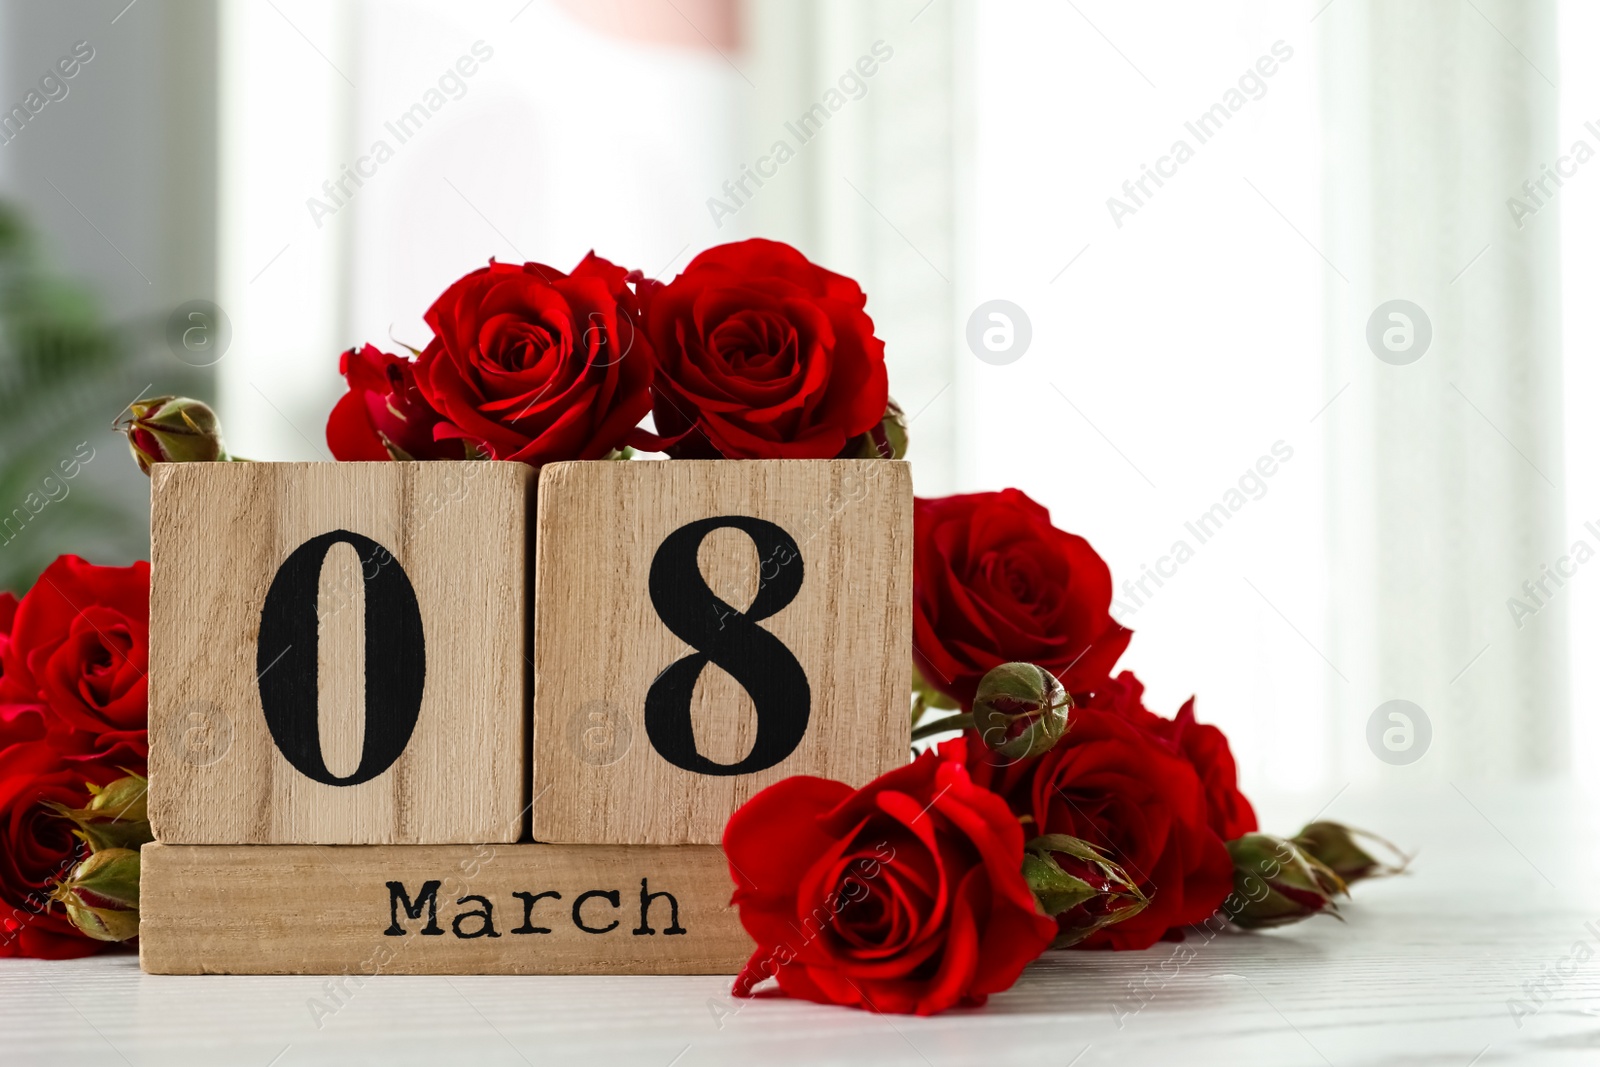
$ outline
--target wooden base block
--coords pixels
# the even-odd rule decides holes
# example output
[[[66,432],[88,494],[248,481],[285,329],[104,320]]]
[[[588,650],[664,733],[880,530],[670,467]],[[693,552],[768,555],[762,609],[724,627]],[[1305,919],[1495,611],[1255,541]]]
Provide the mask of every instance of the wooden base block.
[[[143,970],[161,974],[345,974],[355,981],[380,974],[733,974],[744,964],[754,947],[729,904],[732,888],[726,861],[717,847],[520,844],[366,846],[149,844],[142,849],[140,952]]]

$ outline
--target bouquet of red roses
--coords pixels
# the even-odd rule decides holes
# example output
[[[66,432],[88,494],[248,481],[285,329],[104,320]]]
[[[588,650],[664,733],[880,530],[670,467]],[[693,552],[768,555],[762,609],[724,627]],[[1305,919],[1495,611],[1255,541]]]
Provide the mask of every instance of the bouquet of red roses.
[[[144,772],[148,755],[146,690],[149,566],[98,567],[65,555],[47,568],[22,600],[0,592],[0,956],[75,957],[97,952],[106,942],[127,940],[137,933],[138,846],[151,839],[144,804]]]
[[[1337,911],[1335,900],[1355,880],[1390,871],[1348,827],[1320,821],[1288,841],[1260,833],[1224,734],[1196,720],[1192,698],[1170,719],[1145,708],[1142,683],[1130,672],[1113,673],[1133,634],[1111,617],[1112,581],[1107,565],[1084,539],[1055,527],[1043,507],[1015,490],[915,501],[912,741],[958,734],[863,787],[799,776],[769,786],[731,816],[724,839],[741,920],[758,947],[733,986],[744,997],[769,977],[791,995],[888,1011],[928,1013],[975,1002],[1009,986],[1049,946],[1132,950],[1183,936],[1186,927],[1271,927]],[[328,419],[327,442],[338,460],[502,459],[530,463],[627,458],[637,448],[685,458],[898,458],[906,453],[906,424],[890,396],[883,352],[859,286],[780,243],[756,240],[711,248],[665,285],[590,254],[568,274],[541,264],[490,264],[454,282],[425,314],[433,337],[404,355],[353,347],[339,361],[348,389]],[[108,622],[96,643],[75,627],[94,669],[53,673],[51,653],[6,652],[0,722],[43,761],[84,760],[73,781],[109,782],[120,769],[117,727],[142,726],[142,637]],[[228,459],[214,414],[200,402],[167,396],[135,404],[125,428],[138,463]],[[51,884],[50,862],[78,859],[63,837],[13,880],[26,891]],[[67,788],[50,798],[93,846],[96,798],[86,804]],[[89,858],[68,883],[112,882]],[[61,711],[13,711],[12,689]],[[39,680],[82,676],[71,698]],[[82,907],[95,887],[60,889]]]
[[[898,409],[890,410],[884,348],[864,310],[866,296],[854,281],[815,265],[787,244],[753,240],[708,249],[668,284],[651,281],[591,254],[569,274],[534,262],[517,266],[493,262],[453,283],[425,314],[434,335],[422,350],[401,358],[368,345],[345,353],[340,364],[350,389],[331,414],[326,435],[335,458],[346,460],[495,458],[538,465],[557,460],[617,458],[633,447],[688,458],[817,458],[892,454],[885,417],[898,424]],[[654,415],[655,434],[639,427],[646,413]]]
[[[1195,926],[1271,927],[1338,911],[1334,899],[1357,879],[1395,871],[1365,850],[1356,832],[1333,822],[1313,823],[1290,841],[1260,833],[1224,734],[1195,720],[1193,698],[1170,720],[1144,707],[1142,683],[1130,672],[1110,673],[1133,635],[1112,618],[1110,570],[1084,539],[1053,527],[1046,509],[1014,490],[916,501],[914,563],[915,740],[961,729],[961,734],[859,789],[820,779],[789,778],[756,795],[730,819],[724,839],[742,920],[759,947],[735,983],[734,995],[747,996],[767,977],[790,995],[884,1011],[931,1014],[1005,989],[1049,946],[1139,950]],[[938,707],[957,713],[928,719]]]

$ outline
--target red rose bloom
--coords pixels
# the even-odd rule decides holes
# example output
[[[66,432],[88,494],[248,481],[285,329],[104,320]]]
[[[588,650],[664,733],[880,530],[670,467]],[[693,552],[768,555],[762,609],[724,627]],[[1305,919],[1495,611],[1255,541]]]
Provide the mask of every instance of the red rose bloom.
[[[65,760],[49,742],[30,742],[0,747],[0,957],[19,956],[58,959],[90,955],[106,947],[106,943],[91,939],[74,928],[59,905],[50,904],[49,894],[87,850],[72,833],[72,824],[42,806],[49,801],[80,808],[91,798],[85,782],[105,785],[123,776],[123,771],[104,763]]]
[[[980,679],[992,668],[1008,661],[1032,662],[1054,674],[1070,693],[1088,692],[1101,686],[1133,635],[1110,616],[1112,585],[1109,568],[1085,539],[1053,527],[1047,510],[1015,488],[999,492],[916,499],[914,513],[913,647],[916,665],[924,681],[969,707]]]
[[[0,593],[0,745],[16,737],[26,736],[28,732],[26,726],[19,731],[13,727],[13,721],[29,714],[30,709],[23,707],[15,707],[5,702],[3,681],[5,672],[5,662],[10,641],[10,634],[19,602],[12,593]],[[38,732],[42,732],[42,718]]]
[[[465,443],[458,438],[435,439],[434,432],[442,417],[427,404],[416,387],[414,361],[384,352],[370,344],[341,353],[339,368],[349,387],[330,414],[325,433],[332,456],[339,461],[443,460],[468,458]]]
[[[4,678],[4,664],[6,656],[6,651],[10,642],[10,634],[14,621],[19,602],[15,596],[8,592],[0,592],[0,679]]]
[[[1144,686],[1132,672],[1125,671],[1088,697],[1087,706],[1113,711],[1141,728],[1191,764],[1203,784],[1207,798],[1208,822],[1225,841],[1232,841],[1259,828],[1254,808],[1238,787],[1237,766],[1226,737],[1218,727],[1195,722],[1193,696],[1181,707],[1175,719],[1166,719],[1146,709],[1142,702]]]
[[[128,567],[97,567],[69,554],[49,565],[22,601],[0,594],[0,955],[61,958],[91,954],[106,946],[75,930],[62,911],[49,903],[49,893],[84,853],[68,822],[43,806],[49,801],[80,808],[90,800],[87,784],[106,785],[131,771],[143,773],[148,753],[145,673],[148,661],[149,564],[141,562]]]
[[[864,309],[866,297],[856,282],[815,265],[787,244],[757,239],[718,246],[700,254],[670,284],[641,286],[646,326],[659,359],[654,408],[657,429],[668,439],[667,452],[683,458],[836,458],[845,452],[851,440],[879,426],[889,401],[884,347]]]
[[[1040,912],[1021,873],[1023,836],[1020,825],[1001,799],[974,784],[963,766],[928,751],[913,763],[885,774],[860,790],[819,778],[793,776],[756,794],[729,819],[723,841],[735,887],[733,902],[758,948],[735,981],[734,995],[751,996],[754,985],[771,976],[789,996],[900,1013],[932,1014],[958,1004],[982,1004],[988,994],[1006,989],[1055,936],[1055,922]]]
[[[1201,922],[1214,913],[1233,889],[1233,864],[1223,841],[1208,823],[1206,794],[1193,768],[1170,749],[1116,713],[1082,707],[1071,714],[1069,731],[1051,750],[1037,758],[1003,764],[971,733],[947,745],[951,758],[968,758],[974,779],[1006,797],[1016,814],[1032,816],[1035,834],[1069,834],[1108,851],[1151,898],[1149,905],[1135,916],[1090,936],[1082,947],[1145,948],[1185,925]]]
[[[67,554],[49,565],[17,607],[4,654],[0,691],[0,742],[48,738],[62,752],[76,757],[116,753],[141,766],[146,758],[149,564],[142,561],[127,567],[99,567]]]
[[[1207,792],[1211,825],[1226,840],[1231,841],[1260,828],[1252,805],[1238,787],[1237,765],[1225,734],[1213,725],[1196,723],[1194,716],[1195,697],[1191,697],[1180,709],[1174,721],[1177,749],[1197,771]]]
[[[539,465],[558,460],[599,459],[633,440],[646,443],[637,425],[649,409],[654,357],[649,341],[637,327],[637,303],[624,270],[590,253],[570,275],[534,262],[518,266],[493,262],[453,283],[424,316],[435,335],[416,361],[415,382],[421,398],[444,418],[433,430],[436,441],[455,439],[471,442],[492,458]]]

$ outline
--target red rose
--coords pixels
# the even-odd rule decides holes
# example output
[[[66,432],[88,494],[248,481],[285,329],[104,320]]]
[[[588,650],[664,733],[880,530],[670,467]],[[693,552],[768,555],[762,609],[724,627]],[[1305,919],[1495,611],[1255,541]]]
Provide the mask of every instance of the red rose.
[[[599,459],[630,442],[647,440],[636,427],[649,409],[654,356],[649,342],[637,326],[638,307],[624,270],[590,253],[570,275],[534,262],[518,266],[493,262],[453,283],[424,315],[435,335],[416,361],[415,384],[422,399],[445,419],[433,429],[436,441],[459,439],[473,444],[493,458],[539,465],[558,460]]]
[[[0,592],[0,679],[4,678],[4,664],[6,656],[6,651],[10,642],[10,634],[14,621],[19,602],[15,596],[8,592]]]
[[[49,742],[28,742],[0,747],[0,957],[20,956],[58,959],[90,955],[103,949],[106,943],[90,939],[73,927],[60,906],[49,903],[50,892],[87,850],[72,833],[72,824],[43,807],[48,801],[81,808],[90,798],[85,782],[105,785],[123,776],[123,772],[108,764],[65,760]]]
[[[143,561],[127,567],[99,567],[67,554],[48,566],[16,609],[0,679],[0,742],[47,737],[61,752],[75,756],[105,755],[118,751],[142,764],[146,760],[149,564]]]
[[[1178,749],[1199,774],[1208,796],[1211,825],[1226,840],[1231,841],[1260,828],[1251,803],[1239,789],[1237,766],[1225,734],[1213,725],[1197,723],[1194,718],[1195,697],[1191,697],[1180,709],[1174,721]]]
[[[1000,798],[974,785],[965,768],[931,752],[857,790],[825,779],[793,776],[756,794],[730,818],[723,838],[742,924],[759,946],[734,983],[735,996],[749,996],[754,986],[770,976],[790,996],[899,1013],[932,1014],[958,1004],[982,1004],[988,994],[1008,988],[1055,936],[1055,921],[1041,914],[1021,873],[1023,836],[1019,823]]]
[[[442,417],[427,404],[416,387],[414,361],[387,353],[370,344],[341,353],[339,368],[349,387],[330,414],[325,433],[332,456],[340,461],[432,460],[468,458],[465,443],[458,438],[435,440],[434,431]]]
[[[1010,660],[1034,663],[1055,675],[1069,692],[1088,692],[1102,685],[1133,634],[1111,617],[1112,582],[1108,567],[1085,539],[1053,527],[1047,510],[1015,488],[1000,492],[916,499],[914,513],[914,657],[923,680],[968,707],[980,680],[991,669]]]
[[[1003,764],[971,733],[948,745],[951,759],[968,758],[974,779],[1006,797],[1016,814],[1032,816],[1035,834],[1069,834],[1108,851],[1152,900],[1139,914],[1088,937],[1083,947],[1146,948],[1183,926],[1201,922],[1214,913],[1233,889],[1233,864],[1223,841],[1208,823],[1207,800],[1202,784],[1190,764],[1117,713],[1083,707],[1072,712],[1068,734],[1042,757]]]
[[[665,449],[674,456],[692,458],[836,458],[855,445],[850,441],[880,425],[889,400],[883,344],[864,310],[866,297],[856,282],[815,265],[789,245],[762,239],[720,245],[698,255],[671,284],[642,286],[646,327],[659,359],[654,408],[657,429],[670,440]]]
[[[39,716],[36,724],[31,728],[27,725],[17,728],[15,721],[38,710],[28,706],[13,706],[4,701],[5,690],[3,682],[8,648],[10,644],[10,635],[19,601],[12,593],[0,593],[0,745],[22,736],[43,735],[43,717]]]
[[[83,853],[69,822],[44,807],[49,801],[80,808],[90,800],[87,784],[106,785],[131,771],[143,773],[148,752],[145,672],[148,660],[149,566],[96,567],[75,556],[62,556],[49,566],[22,600],[0,595],[0,955],[62,958],[98,952],[105,945],[78,932],[48,895]]]
[[[1259,828],[1254,808],[1239,788],[1237,766],[1225,735],[1216,726],[1196,723],[1194,716],[1195,699],[1191,697],[1180,709],[1175,719],[1166,719],[1146,709],[1142,702],[1144,686],[1132,672],[1124,671],[1087,698],[1087,706],[1114,711],[1140,727],[1190,763],[1199,777],[1206,792],[1209,824],[1225,841],[1232,841]]]

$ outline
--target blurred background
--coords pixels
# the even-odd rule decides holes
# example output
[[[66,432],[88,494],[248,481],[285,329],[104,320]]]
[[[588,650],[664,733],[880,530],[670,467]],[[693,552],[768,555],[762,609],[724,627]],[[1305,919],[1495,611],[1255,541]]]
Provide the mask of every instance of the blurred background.
[[[113,0],[50,4],[0,2],[0,586],[20,590],[60,551],[121,563],[146,554],[146,486],[110,426],[134,396],[187,392],[216,402],[234,453],[278,460],[326,458],[322,424],[341,389],[337,354],[356,342],[424,344],[422,313],[448,282],[494,257],[571,267],[589,250],[666,279],[708,245],[754,235],[779,238],[864,284],[910,428],[918,493],[1021,487],[1109,559],[1119,588],[1115,613],[1137,633],[1122,665],[1139,673],[1162,714],[1197,692],[1199,716],[1230,731],[1247,788],[1327,788],[1379,777],[1431,781],[1549,777],[1600,756],[1600,454],[1598,337],[1588,298],[1600,278],[1600,71],[1576,51],[1600,32],[1600,10],[1581,0],[1207,0],[1048,0],[516,0],[384,2]]]

